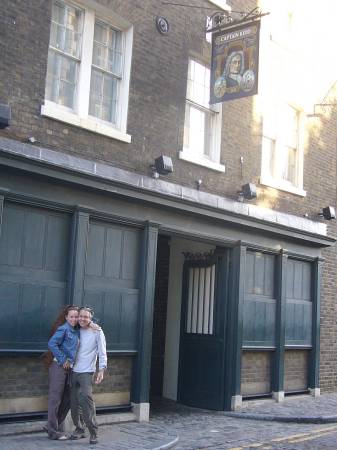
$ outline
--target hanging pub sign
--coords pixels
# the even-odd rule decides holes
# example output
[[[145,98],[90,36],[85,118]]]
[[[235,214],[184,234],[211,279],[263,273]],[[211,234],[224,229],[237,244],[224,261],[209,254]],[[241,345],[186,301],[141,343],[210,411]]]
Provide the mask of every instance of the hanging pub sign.
[[[255,21],[248,24],[212,33],[212,63],[211,70],[210,103],[212,104],[249,96],[257,94],[258,84],[259,39],[260,21]]]

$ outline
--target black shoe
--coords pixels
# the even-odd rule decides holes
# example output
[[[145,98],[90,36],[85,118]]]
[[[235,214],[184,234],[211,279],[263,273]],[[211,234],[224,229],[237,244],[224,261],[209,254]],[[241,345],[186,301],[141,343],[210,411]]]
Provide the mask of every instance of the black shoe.
[[[90,437],[89,444],[96,444],[98,443],[98,439],[96,435],[91,435]]]
[[[77,427],[71,435],[70,438],[72,440],[76,440],[87,437],[86,436],[86,434],[84,430],[78,428]]]

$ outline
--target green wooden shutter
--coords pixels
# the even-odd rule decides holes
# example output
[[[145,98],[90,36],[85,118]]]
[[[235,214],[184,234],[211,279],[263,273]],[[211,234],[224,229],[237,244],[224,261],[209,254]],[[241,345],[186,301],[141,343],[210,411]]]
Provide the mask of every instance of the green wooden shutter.
[[[286,320],[285,325],[286,341],[286,345],[299,345],[310,346],[312,341],[312,291],[311,287],[312,281],[312,265],[310,262],[291,259],[289,257],[287,265],[286,288]]]
[[[141,231],[139,230],[96,221],[90,221],[87,256],[85,269],[84,292],[83,304],[93,307],[97,318],[102,326],[107,340],[107,349],[112,350],[137,350],[137,330],[139,303],[139,273],[140,241]]]
[[[16,204],[5,203],[3,214],[2,230],[0,238],[0,349],[5,350],[34,350],[45,349],[51,325],[61,306],[65,304],[66,298],[66,281],[70,226],[70,218],[67,214],[52,212],[48,210]]]
[[[243,336],[243,346],[263,347],[275,345],[275,324],[276,310],[275,287],[275,256],[259,252],[247,251],[245,280],[244,301]]]

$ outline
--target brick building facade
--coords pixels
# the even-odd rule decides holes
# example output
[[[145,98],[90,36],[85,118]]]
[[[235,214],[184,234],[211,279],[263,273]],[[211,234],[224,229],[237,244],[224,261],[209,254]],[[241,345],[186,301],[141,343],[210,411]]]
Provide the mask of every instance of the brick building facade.
[[[335,311],[336,222],[326,222],[317,215],[323,207],[336,204],[336,108],[321,108],[319,117],[312,117],[315,103],[335,103],[331,80],[316,78],[310,59],[294,57],[302,51],[297,10],[281,10],[276,1],[263,5],[271,14],[261,20],[259,95],[229,101],[215,108],[197,97],[207,86],[212,48],[205,35],[206,17],[216,10],[250,11],[258,5],[253,1],[197,1],[194,8],[155,1],[81,0],[34,1],[29,8],[22,0],[3,2],[0,32],[0,103],[11,106],[10,125],[0,131],[0,302],[3,313],[0,322],[0,362],[1,366],[0,415],[35,413],[45,410],[47,382],[40,356],[45,349],[49,326],[62,303],[91,304],[107,335],[110,364],[107,380],[97,391],[98,406],[111,407],[135,403],[146,418],[151,384],[152,393],[193,405],[219,409],[239,407],[242,396],[274,395],[279,401],[285,393],[336,389]],[[154,179],[151,167],[160,155],[172,158],[174,172]],[[238,201],[238,193],[246,182],[257,184],[257,199]],[[159,33],[156,18],[164,17],[169,24],[169,33]],[[197,115],[204,123],[198,129],[192,119]],[[306,81],[295,73],[308,73]],[[196,89],[198,75],[204,80]]]

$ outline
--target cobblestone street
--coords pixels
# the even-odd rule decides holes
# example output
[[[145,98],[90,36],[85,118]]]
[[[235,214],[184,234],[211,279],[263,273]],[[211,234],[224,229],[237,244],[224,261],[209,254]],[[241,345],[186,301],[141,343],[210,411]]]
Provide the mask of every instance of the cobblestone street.
[[[240,413],[227,413],[202,410],[178,405],[173,402],[160,403],[153,407],[150,423],[138,423],[134,422],[101,426],[99,444],[89,447],[88,440],[59,442],[48,440],[44,433],[32,433],[1,436],[0,443],[1,450],[82,449],[89,448],[117,450],[133,449],[138,450],[163,449],[174,448],[178,450],[210,450],[271,449],[313,449],[337,449],[337,417],[335,416],[337,397],[335,393],[331,395],[323,395],[317,399],[308,396],[288,399],[281,405],[269,400],[261,402],[247,402]],[[16,424],[17,433],[20,433],[20,424]],[[245,414],[256,419],[242,418]],[[271,420],[265,420],[268,415]],[[309,421],[318,423],[304,423]]]

